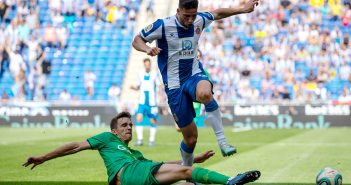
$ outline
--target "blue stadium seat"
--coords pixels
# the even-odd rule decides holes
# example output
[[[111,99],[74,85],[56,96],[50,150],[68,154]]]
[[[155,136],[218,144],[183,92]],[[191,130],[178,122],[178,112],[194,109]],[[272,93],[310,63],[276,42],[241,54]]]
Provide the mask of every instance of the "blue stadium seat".
[[[125,27],[126,13],[121,21],[116,25],[108,23],[95,23],[95,16],[87,17],[64,16],[66,22],[71,22],[73,27],[67,40],[67,48],[59,52],[49,50],[47,53],[49,59],[52,59],[52,69],[51,74],[47,77],[48,82],[46,91],[48,94],[48,99],[51,100],[57,99],[59,94],[63,88],[67,88],[72,95],[78,95],[80,99],[92,99],[87,97],[84,87],[84,72],[88,69],[94,71],[98,78],[97,78],[95,90],[96,94],[93,99],[105,100],[108,99],[107,92],[112,83],[122,84],[129,56],[133,34],[128,31],[122,30],[121,27]],[[39,0],[40,14],[40,18],[44,25],[50,22],[50,12],[48,9],[48,2],[44,0]],[[1,86],[0,90],[12,84],[13,80],[7,72],[1,80]],[[134,3],[137,9],[139,9],[140,0],[136,0]],[[15,15],[15,9],[11,14]]]

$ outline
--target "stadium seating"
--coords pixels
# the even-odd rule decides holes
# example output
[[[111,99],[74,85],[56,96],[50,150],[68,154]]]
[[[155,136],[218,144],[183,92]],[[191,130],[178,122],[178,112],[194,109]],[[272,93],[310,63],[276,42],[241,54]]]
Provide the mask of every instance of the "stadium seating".
[[[129,53],[133,36],[134,26],[126,28],[127,15],[124,14],[122,20],[115,24],[104,22],[96,22],[95,16],[78,17],[74,16],[65,16],[65,22],[72,25],[65,49],[60,49],[45,47],[46,59],[51,61],[51,74],[48,75],[45,89],[47,96],[47,100],[57,100],[61,91],[66,88],[70,94],[77,97],[81,100],[89,99],[96,100],[108,100],[107,92],[109,87],[114,83],[122,87],[123,79],[129,57]],[[48,1],[44,0],[39,0],[38,5],[40,10],[39,15],[42,31],[45,26],[52,22],[49,8]],[[95,93],[93,97],[88,97],[84,87],[84,72],[89,69],[95,74],[97,78],[95,82]],[[0,81],[0,92],[6,91],[9,92],[13,83],[13,79],[9,71],[5,71],[4,75]],[[9,18],[12,19],[16,17],[16,6],[9,14]],[[133,5],[137,10],[141,0],[134,0]]]
[[[84,16],[64,15],[64,22],[69,24],[69,35],[66,48],[62,49],[46,47],[46,59],[51,61],[51,74],[47,75],[45,90],[47,100],[57,100],[62,89],[67,89],[70,94],[81,100],[108,100],[107,90],[114,83],[122,87],[123,80],[129,56],[134,29],[134,25],[127,22],[127,15],[123,14],[122,18],[113,24],[101,21],[97,21],[95,16]],[[233,53],[236,39],[240,39],[244,53],[249,55],[250,61],[254,61],[259,54],[260,61],[275,65],[278,61],[273,51],[265,55],[259,52],[261,46],[265,47],[270,42],[274,42],[273,46],[280,47],[280,39],[287,38],[289,48],[309,48],[309,43],[296,41],[294,33],[298,31],[291,23],[297,17],[299,23],[307,27],[307,32],[311,31],[314,24],[318,26],[319,35],[326,31],[340,30],[341,34],[331,41],[330,45],[334,44],[340,46],[343,41],[343,36],[351,36],[351,24],[344,25],[340,17],[334,18],[330,13],[326,14],[322,7],[315,8],[307,1],[294,2],[293,7],[282,11],[287,28],[283,28],[277,23],[284,20],[279,20],[279,8],[275,8],[270,11],[258,11],[248,15],[243,19],[239,16],[232,17],[219,23],[214,23],[205,31],[204,36],[208,42],[217,37],[218,32],[212,32],[213,28],[221,24],[235,26],[224,30],[220,25],[219,29],[225,33],[222,43],[216,43],[218,48],[207,51],[204,43],[200,43],[200,48],[204,54],[203,59],[204,66],[210,71],[215,83],[215,90],[221,91],[225,95],[219,100],[234,101],[243,97],[237,97],[236,93],[240,91],[238,84],[243,77],[241,69],[227,68],[229,65],[238,66],[236,59],[242,57],[243,53]],[[344,87],[351,88],[350,81],[339,77],[341,65],[336,63],[332,65],[333,61],[328,61],[331,66],[327,66],[329,78],[323,85],[330,95],[330,99],[335,100],[339,98]],[[320,68],[316,65],[316,61],[311,63],[308,58],[293,61],[291,72],[295,75],[294,80],[303,84],[310,71],[317,75]],[[284,74],[278,69],[271,68],[267,70],[272,73],[270,78],[273,86],[270,92],[274,92],[274,88],[285,87],[293,101],[297,84],[285,84]],[[39,17],[41,24],[41,35],[43,35],[45,26],[52,22],[50,6],[46,0],[38,0]],[[250,88],[260,91],[260,98],[264,97],[262,89],[266,68],[253,75],[247,76]],[[88,97],[84,85],[84,72],[89,69],[98,77],[95,83],[95,93],[93,97]],[[5,91],[11,95],[12,87],[15,83],[10,71],[6,69],[0,80],[0,93]],[[254,34],[268,27],[269,19],[274,20],[278,31],[273,35],[268,34],[260,38]],[[300,18],[307,12],[313,12],[321,16],[321,20],[312,23]],[[227,79],[220,71],[225,68],[227,74],[241,74],[237,81]],[[17,7],[13,6],[8,13],[8,19],[15,19],[17,12]],[[141,0],[131,0],[132,6],[138,10]],[[28,85],[25,85],[27,101],[31,99],[31,93],[28,89]],[[247,20],[255,20],[257,24],[248,23]],[[279,4],[272,0],[264,3]],[[344,59],[347,65],[351,66],[351,62]],[[285,56],[284,60],[291,60],[290,56]],[[301,71],[303,75],[297,76],[297,71]],[[204,1],[199,5],[212,3]],[[271,12],[273,17],[269,17],[267,12]],[[265,4],[261,3],[260,8],[264,8]],[[298,50],[291,49],[290,54]],[[329,51],[328,55],[332,55],[334,51]],[[218,60],[213,64],[210,60]],[[334,69],[336,74],[330,75]],[[241,59],[240,63],[248,62]],[[317,52],[314,57],[321,55]],[[351,48],[347,48],[349,54]],[[303,89],[308,93],[309,89]],[[201,7],[208,10],[208,7]],[[226,81],[227,83],[217,83]]]

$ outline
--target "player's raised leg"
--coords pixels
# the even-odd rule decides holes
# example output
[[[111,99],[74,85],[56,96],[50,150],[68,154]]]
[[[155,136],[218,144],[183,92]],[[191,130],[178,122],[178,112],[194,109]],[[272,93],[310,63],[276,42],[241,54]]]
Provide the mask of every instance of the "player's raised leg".
[[[175,164],[163,164],[154,175],[154,176],[160,184],[171,184],[180,180],[190,180],[206,184],[217,184],[240,185],[257,180],[260,176],[260,171],[249,171],[238,175],[231,178],[227,176],[214,171],[209,170],[199,167],[194,168],[192,167],[183,166]]]
[[[233,146],[229,145],[224,134],[224,130],[222,122],[221,114],[219,110],[219,107],[212,95],[212,85],[209,81],[205,80],[200,80],[202,81],[199,81],[196,87],[196,100],[200,102],[205,104],[206,116],[207,119],[211,124],[214,131],[223,156],[229,156],[235,153],[236,153],[236,148]]]

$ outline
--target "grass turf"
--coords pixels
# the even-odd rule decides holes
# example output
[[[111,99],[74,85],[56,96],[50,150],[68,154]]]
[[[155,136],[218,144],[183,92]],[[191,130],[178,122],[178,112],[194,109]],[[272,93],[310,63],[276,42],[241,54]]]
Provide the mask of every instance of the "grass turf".
[[[350,156],[351,150],[351,128],[339,128],[308,130],[300,130],[290,129],[278,130],[264,129],[233,133],[230,128],[226,129],[226,134],[230,142],[238,147],[238,154],[231,157],[223,158],[220,154],[213,132],[210,128],[199,129],[198,145],[195,151],[197,153],[212,149],[217,153],[214,157],[200,166],[223,173],[229,176],[248,170],[255,169],[261,170],[262,176],[256,184],[261,185],[271,184],[294,185],[311,185],[315,183],[315,176],[321,168],[329,166],[337,169],[343,174],[343,184],[351,184],[351,160]],[[72,184],[76,185],[85,184],[93,185],[106,184],[107,178],[106,171],[97,151],[84,151],[80,153],[46,162],[32,170],[20,166],[28,156],[42,154],[70,141],[80,141],[108,129],[20,129],[0,128],[0,184],[23,184],[30,185],[38,184],[42,185],[47,184]],[[147,146],[133,147],[134,140],[129,144],[133,148],[141,151],[146,158],[161,161],[180,159],[179,144],[182,135],[170,127],[160,127],[157,134],[156,146],[151,148]],[[145,144],[147,144],[148,131],[145,131]]]

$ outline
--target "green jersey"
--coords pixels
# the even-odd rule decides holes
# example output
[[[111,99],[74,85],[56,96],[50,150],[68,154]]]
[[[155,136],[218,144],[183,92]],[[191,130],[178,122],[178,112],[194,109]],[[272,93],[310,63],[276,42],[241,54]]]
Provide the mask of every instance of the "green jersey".
[[[100,154],[104,161],[107,170],[108,178],[109,183],[116,175],[119,170],[125,165],[134,161],[139,160],[146,160],[140,152],[129,148],[123,141],[111,132],[104,132],[102,133],[87,139],[90,145],[93,150],[98,150]]]

